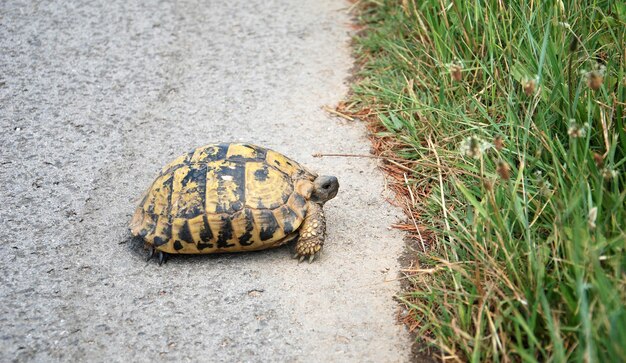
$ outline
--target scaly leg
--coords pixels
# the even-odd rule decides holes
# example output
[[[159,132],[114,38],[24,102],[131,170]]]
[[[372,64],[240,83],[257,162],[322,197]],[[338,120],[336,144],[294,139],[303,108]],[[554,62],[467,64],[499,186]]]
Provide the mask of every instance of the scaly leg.
[[[313,261],[316,255],[322,248],[325,238],[325,217],[321,205],[313,202],[308,202],[307,214],[302,224],[299,229],[299,238],[295,246],[295,257],[299,257],[301,263],[307,256],[309,259],[309,263]]]

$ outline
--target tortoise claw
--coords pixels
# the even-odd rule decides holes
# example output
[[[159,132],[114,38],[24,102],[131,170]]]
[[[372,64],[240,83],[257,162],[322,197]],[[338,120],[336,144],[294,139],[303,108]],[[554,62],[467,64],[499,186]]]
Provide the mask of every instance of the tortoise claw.
[[[167,262],[167,254],[161,251],[159,251],[158,262],[159,266],[163,265],[162,264]]]
[[[308,259],[309,264],[313,262],[315,258],[316,255],[315,254],[311,254],[309,257],[309,261]]]
[[[300,263],[304,260],[306,256],[302,255],[301,257],[300,255],[300,258],[298,262],[299,263]]]
[[[156,250],[153,248],[152,247],[146,260],[147,261],[149,261],[154,257],[155,253]]]

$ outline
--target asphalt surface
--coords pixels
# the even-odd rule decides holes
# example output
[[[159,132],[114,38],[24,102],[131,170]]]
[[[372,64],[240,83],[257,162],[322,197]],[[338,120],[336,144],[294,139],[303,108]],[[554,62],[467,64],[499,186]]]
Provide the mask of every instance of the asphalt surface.
[[[395,324],[398,260],[403,244],[401,234],[388,228],[401,214],[384,201],[384,179],[371,158],[313,158],[312,153],[368,153],[369,145],[362,125],[330,117],[321,107],[338,103],[346,93],[350,66],[348,4],[340,1],[141,1],[6,1],[0,2],[0,361],[174,361],[401,362],[409,359],[410,340],[403,327]],[[245,141],[273,148],[319,172],[338,176],[342,187],[337,198],[326,204],[328,235],[322,257],[311,265],[291,259],[288,247],[255,253],[208,256],[174,257],[164,266],[146,262],[140,242],[129,238],[128,223],[139,197],[163,165],[186,150],[216,141]]]

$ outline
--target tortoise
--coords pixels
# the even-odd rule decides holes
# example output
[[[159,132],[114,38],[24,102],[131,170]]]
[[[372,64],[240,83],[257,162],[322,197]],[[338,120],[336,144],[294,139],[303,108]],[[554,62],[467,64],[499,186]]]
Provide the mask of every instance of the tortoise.
[[[301,260],[308,258],[311,263],[324,244],[325,230],[324,203],[336,196],[339,186],[337,178],[333,176],[319,176],[293,160],[275,151],[247,143],[221,143],[203,146],[182,155],[165,166],[143,196],[131,220],[130,227],[132,235],[142,237],[150,251],[149,261],[158,251],[158,264],[165,262],[170,254],[205,254],[262,250],[279,246],[295,241],[295,257]]]

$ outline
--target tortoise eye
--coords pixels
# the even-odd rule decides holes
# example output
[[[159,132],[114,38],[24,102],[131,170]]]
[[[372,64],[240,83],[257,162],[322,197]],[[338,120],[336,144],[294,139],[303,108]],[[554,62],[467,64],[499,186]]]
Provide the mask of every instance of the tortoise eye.
[[[324,189],[326,189],[330,188],[330,183],[326,183],[322,185],[323,190]]]

